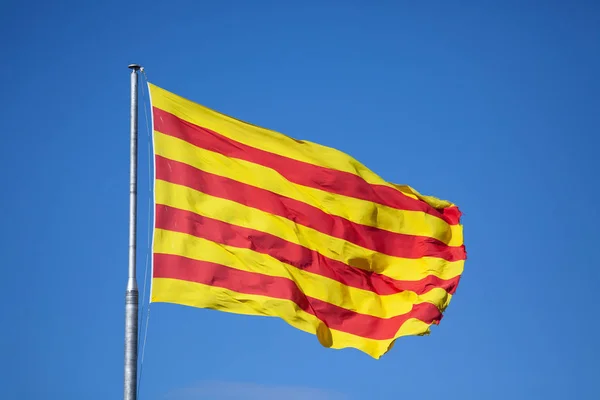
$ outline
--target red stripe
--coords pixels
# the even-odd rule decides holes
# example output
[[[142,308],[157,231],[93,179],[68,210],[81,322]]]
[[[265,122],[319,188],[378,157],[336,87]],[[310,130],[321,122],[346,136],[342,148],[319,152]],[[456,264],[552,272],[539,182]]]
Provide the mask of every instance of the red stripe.
[[[423,201],[416,200],[405,195],[399,191],[387,186],[370,184],[360,177],[351,173],[323,167],[296,160],[249,146],[233,140],[206,128],[193,124],[163,110],[153,107],[154,119],[154,129],[164,134],[179,138],[195,146],[274,169],[289,181],[302,185],[319,189],[326,191],[373,202],[403,210],[421,211],[436,216],[453,225],[458,224],[460,217],[460,211],[455,207],[438,210],[432,207]]]
[[[193,213],[164,205],[156,205],[156,228],[183,233],[221,244],[239,248],[251,249],[257,252],[268,255],[291,266],[335,280],[345,285],[361,289],[368,290],[380,295],[388,295],[406,291],[412,291],[420,295],[438,287],[442,288],[450,294],[454,293],[460,280],[460,276],[447,280],[431,275],[417,281],[402,281],[393,279],[383,275],[349,266],[339,261],[328,258],[317,252],[267,233],[230,224]]]
[[[436,257],[451,261],[463,260],[467,257],[463,246],[449,246],[438,240],[430,237],[401,234],[355,223],[344,218],[328,214],[322,210],[306,203],[224,177],[206,172],[180,162],[156,156],[156,178],[162,180],[185,186],[210,195],[226,199],[276,215],[286,218],[298,224],[306,226],[328,235],[342,239],[375,251],[393,256],[415,259],[425,257]]]
[[[330,328],[367,338],[382,340],[393,338],[404,322],[410,318],[416,318],[428,324],[437,323],[441,320],[442,316],[436,306],[430,303],[422,303],[414,305],[411,311],[405,314],[386,319],[358,313],[305,295],[295,282],[286,278],[276,277],[238,270],[218,264],[196,260],[174,255],[154,254],[154,278],[168,278],[194,282],[227,289],[240,293],[266,296],[274,298],[293,301],[301,309],[315,316]]]

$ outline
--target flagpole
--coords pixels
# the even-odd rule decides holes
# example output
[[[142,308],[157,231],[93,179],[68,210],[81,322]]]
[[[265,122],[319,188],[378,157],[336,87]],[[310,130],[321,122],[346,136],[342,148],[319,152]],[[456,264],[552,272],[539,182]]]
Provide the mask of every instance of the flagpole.
[[[137,390],[138,310],[138,290],[136,278],[136,240],[137,198],[137,162],[138,134],[137,130],[138,110],[138,71],[142,67],[134,63],[128,66],[131,70],[131,93],[130,116],[130,186],[129,191],[130,195],[129,230],[129,259],[128,278],[125,301],[124,378],[124,400],[136,400]]]

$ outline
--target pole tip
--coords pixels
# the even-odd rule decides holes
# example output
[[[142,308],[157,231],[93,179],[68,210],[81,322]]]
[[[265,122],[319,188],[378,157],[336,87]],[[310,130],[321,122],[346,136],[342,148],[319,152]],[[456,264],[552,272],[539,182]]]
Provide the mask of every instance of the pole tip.
[[[136,71],[141,69],[141,66],[137,64],[131,64],[127,67]]]

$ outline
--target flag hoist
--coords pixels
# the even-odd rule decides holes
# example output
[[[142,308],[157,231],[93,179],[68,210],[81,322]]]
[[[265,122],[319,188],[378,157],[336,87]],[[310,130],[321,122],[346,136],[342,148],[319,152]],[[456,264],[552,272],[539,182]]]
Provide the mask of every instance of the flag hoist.
[[[137,177],[138,119],[138,72],[142,66],[132,64],[128,66],[131,70],[130,120],[130,173],[129,196],[130,203],[129,220],[129,260],[128,277],[125,300],[125,332],[124,355],[124,400],[136,400],[137,380],[138,328],[138,289],[136,277],[136,238],[137,216]]]

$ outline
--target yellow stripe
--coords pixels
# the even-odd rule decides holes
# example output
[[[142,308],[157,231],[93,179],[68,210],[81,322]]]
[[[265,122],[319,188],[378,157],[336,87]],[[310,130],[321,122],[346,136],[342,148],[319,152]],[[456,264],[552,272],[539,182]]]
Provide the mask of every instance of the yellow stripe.
[[[450,225],[439,218],[423,212],[415,211],[403,211],[371,202],[295,184],[282,178],[275,170],[243,160],[226,157],[219,153],[199,148],[180,139],[155,131],[155,153],[163,157],[184,163],[207,172],[222,176],[315,206],[330,214],[345,218],[353,222],[403,234],[432,237],[452,246],[463,245],[462,225]]]
[[[298,244],[315,251],[327,257],[364,270],[376,272],[398,280],[419,280],[433,274],[442,279],[450,279],[462,274],[464,261],[449,262],[440,258],[428,257],[417,259],[408,259],[386,255],[322,233],[310,228],[295,224],[293,221],[242,205],[232,201],[211,196],[183,186],[157,180],[155,184],[155,195],[157,204],[162,204],[188,211],[224,222],[268,233],[293,243]]]
[[[151,84],[149,84],[153,106],[173,114],[181,119],[217,132],[222,135],[241,143],[273,153],[311,164],[346,172],[359,176],[367,182],[373,184],[385,185],[416,199],[420,198],[416,191],[408,186],[395,185],[386,181],[362,164],[347,154],[335,149],[307,141],[296,140],[283,134],[247,123],[215,111]],[[430,197],[423,197],[424,201],[433,201],[433,207],[449,207],[454,205],[450,202]]]
[[[381,318],[389,318],[410,312],[414,304],[428,302],[433,304],[443,311],[451,300],[451,295],[441,288],[435,288],[420,296],[410,291],[381,296],[373,292],[362,289],[347,286],[335,280],[302,270],[280,261],[268,255],[248,249],[219,244],[183,233],[157,229],[155,233],[155,242],[154,249],[155,253],[178,255],[193,259],[219,264],[239,270],[293,280],[305,295],[360,313]]]
[[[238,314],[280,317],[293,327],[312,334],[316,334],[321,344],[325,346],[337,349],[348,348],[356,348],[370,355],[375,358],[379,358],[389,350],[394,340],[374,340],[331,329],[327,330],[319,319],[301,309],[293,301],[277,299],[259,295],[245,294],[222,288],[197,283],[165,278],[153,278],[151,302],[162,302],[178,304],[194,307],[211,309]],[[429,325],[417,319],[409,319],[402,325],[395,338],[411,335],[424,335],[429,333]]]

